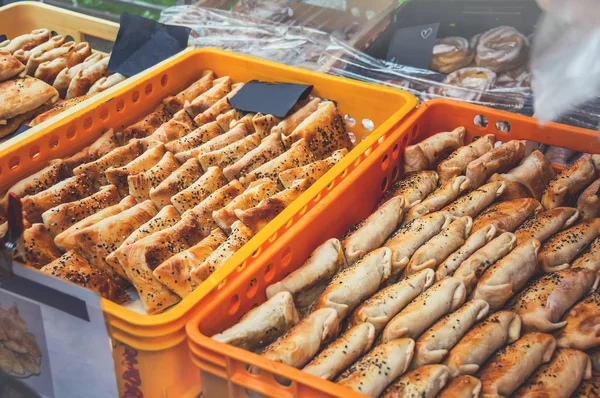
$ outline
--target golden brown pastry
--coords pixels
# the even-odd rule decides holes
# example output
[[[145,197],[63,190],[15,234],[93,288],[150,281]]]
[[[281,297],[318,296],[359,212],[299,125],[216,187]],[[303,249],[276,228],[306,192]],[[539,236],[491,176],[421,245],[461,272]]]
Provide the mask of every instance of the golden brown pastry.
[[[194,119],[194,121],[198,126],[215,121],[218,116],[232,109],[228,99],[232,98],[244,85],[244,83],[237,83],[231,85],[231,91],[226,95],[221,98],[208,107],[209,108],[197,115]],[[203,107],[208,106],[212,101],[207,101],[203,100]],[[246,126],[250,132],[251,131],[250,127],[251,123],[251,116],[249,122],[249,125]],[[198,98],[202,98],[202,95],[198,97]]]
[[[512,232],[531,216],[544,209],[537,200],[532,198],[524,198],[511,201],[498,203],[491,206],[484,210],[473,222],[473,232],[487,225],[492,225],[501,231]]]
[[[504,180],[505,186],[504,192],[497,198],[497,202],[509,201],[524,198],[533,198],[533,195],[529,189],[529,188],[518,182],[509,180]]]
[[[132,125],[127,127],[119,134],[121,142],[126,143],[130,141],[131,139],[136,138],[140,139],[149,136],[153,133],[162,125],[170,120],[172,116],[165,108],[164,104],[160,104],[153,112],[142,118]]]
[[[424,365],[435,364],[440,363],[448,353],[462,338],[471,328],[476,323],[488,314],[489,307],[488,303],[482,300],[473,300],[465,303],[458,309],[442,318],[418,338],[416,342],[415,351],[411,365],[411,369],[416,369]]]
[[[67,52],[59,55],[59,56],[53,59],[40,63],[33,76],[52,85],[57,76],[62,70],[83,62],[87,57],[91,55],[91,47],[89,43],[85,42],[81,42],[71,46]],[[32,55],[33,58],[36,55]]]
[[[577,206],[582,216],[583,220],[588,220],[600,217],[600,179],[598,179],[582,192],[577,202]]]
[[[306,313],[312,305],[325,289],[335,274],[336,274],[346,267],[346,261],[343,254],[340,242],[336,239],[329,239],[314,250],[311,255],[303,265],[281,280],[267,287],[266,292],[267,297],[270,298],[276,294],[283,291],[288,291],[293,295],[298,311],[302,314]]]
[[[462,146],[457,149],[444,160],[440,162],[437,168],[437,172],[440,179],[440,183],[444,183],[454,177],[465,173],[469,163],[477,159],[494,148],[495,138],[494,134],[488,134],[478,138],[468,145]]]
[[[235,109],[232,109],[224,113],[218,115],[215,120],[218,125],[224,131],[228,131],[231,124],[236,122],[243,117],[243,113]]]
[[[128,193],[128,186],[127,182],[128,176],[137,174],[149,169],[158,163],[163,157],[166,152],[164,144],[160,144],[147,150],[143,154],[121,167],[109,167],[105,172],[106,177],[109,182],[117,187],[121,195],[124,196]]]
[[[41,105],[40,107],[18,115],[10,119],[3,121],[0,125],[0,138],[5,137],[13,133],[18,130],[18,128],[28,121],[31,120],[40,114],[46,112],[51,108],[52,104]]]
[[[158,185],[168,177],[173,172],[178,169],[180,165],[172,153],[166,152],[160,161],[150,168],[137,174],[132,174],[127,177],[128,192],[132,196],[139,202],[149,199],[150,189]]]
[[[470,162],[467,167],[466,172],[466,176],[472,181],[472,188],[479,187],[490,177],[495,173],[501,173],[509,170],[523,158],[525,149],[525,142],[518,140],[512,140],[487,152],[477,159]]]
[[[382,246],[385,241],[396,229],[402,220],[405,202],[403,196],[396,196],[379,206],[371,215],[354,226],[346,233],[342,241],[342,245],[346,259],[349,264],[353,264],[365,255],[371,251]]]
[[[26,51],[30,50],[43,43],[51,39],[51,32],[47,29],[35,29],[29,33],[18,36],[10,40],[3,42],[0,48],[1,49],[8,52],[12,54],[13,53],[21,49]]]
[[[41,272],[94,291],[102,297],[118,303],[123,303],[129,300],[129,296],[102,271],[94,267],[80,254],[76,251],[71,250],[66,253],[54,261],[40,269]]]
[[[93,84],[101,78],[106,76],[108,64],[110,59],[108,56],[102,59],[85,67],[78,71],[72,79],[68,87],[65,98],[68,99],[73,98],[87,94]]]
[[[103,92],[122,82],[128,78],[120,73],[115,73],[108,76],[99,79],[92,85],[87,94],[92,95]]]
[[[109,129],[99,138],[90,145],[73,155],[64,159],[67,166],[70,170],[72,170],[83,163],[95,161],[120,146],[117,135],[113,129]]]
[[[503,174],[496,174],[491,177],[491,180],[510,180],[518,182],[526,186],[530,191],[535,199],[540,200],[545,188],[556,175],[552,166],[548,160],[540,151],[536,150],[528,156],[524,158],[518,166]]]
[[[483,367],[477,376],[482,382],[482,397],[509,397],[532,375],[539,366],[550,361],[555,350],[556,344],[556,340],[551,335],[540,333],[529,333],[524,335],[518,340],[504,349],[496,353]]]
[[[343,270],[334,276],[324,291],[315,302],[313,306],[313,310],[317,310],[321,308],[335,308],[341,321],[364,300],[376,292],[380,287],[384,285],[391,275],[391,250],[388,248],[381,248],[371,252],[353,265]]]
[[[577,350],[564,349],[557,349],[551,361],[539,367],[521,388],[515,392],[515,397],[549,397],[553,396],[560,397],[570,397],[578,387],[582,380],[590,379],[592,376],[592,371],[590,359],[585,353]]]
[[[215,76],[214,72],[210,70],[204,70],[202,73],[200,78],[189,86],[184,90],[175,95],[170,96],[164,99],[163,102],[167,111],[173,114],[183,109],[186,101],[192,101],[212,87]]]
[[[176,140],[167,143],[165,146],[168,151],[175,153],[184,152],[202,145],[223,133],[223,131],[216,122],[212,122],[199,127],[188,134]]]
[[[253,123],[255,133],[257,133],[263,138],[271,133],[271,129],[280,122],[280,119],[270,114],[264,115],[262,113],[258,113],[252,117],[252,125]]]
[[[514,69],[527,62],[527,58],[529,53],[529,39],[513,27],[507,26],[501,26],[492,29],[482,34],[479,38],[476,51],[476,56],[475,61],[478,66],[487,68],[492,71],[498,73]]]
[[[478,398],[481,391],[481,384],[480,380],[472,376],[466,375],[459,376],[449,381],[440,393],[439,398]]]
[[[479,280],[472,294],[472,299],[483,299],[489,303],[491,310],[497,310],[502,307],[510,297],[522,288],[537,271],[537,256],[540,245],[539,241],[534,239],[530,239],[518,245],[509,253],[485,271]]]
[[[15,51],[11,54],[21,62],[26,65],[29,59],[33,53],[40,52],[45,52],[61,46],[65,43],[66,37],[62,35],[56,35],[48,40],[41,43],[30,49],[19,49]],[[0,47],[1,51],[5,48]]]
[[[315,97],[308,102],[293,113],[280,122],[275,126],[271,129],[271,133],[279,135],[288,136],[298,127],[298,125],[312,114],[318,109],[319,105],[322,101],[319,97]]]
[[[8,120],[38,109],[44,106],[50,106],[57,102],[59,98],[58,93],[53,87],[40,80],[26,76],[28,77],[13,79],[0,83],[0,124],[6,124]]]
[[[59,92],[61,98],[65,98],[68,89],[73,79],[77,76],[79,72],[90,67],[100,61],[104,59],[110,59],[103,54],[97,53],[93,53],[87,57],[84,61],[73,66],[65,68],[57,75],[53,83],[54,88]],[[87,93],[87,90],[86,92],[79,95],[83,95]]]
[[[594,270],[600,272],[600,237],[598,237],[572,262],[572,268],[586,268]]]
[[[421,172],[409,173],[407,174],[393,184],[384,195],[380,202],[382,203],[396,196],[403,196],[405,201],[405,208],[409,209],[421,202],[431,193],[436,189],[438,181],[438,174],[434,171],[419,171]]]
[[[584,297],[579,303],[575,304],[563,318],[563,322],[566,322],[565,326],[556,333],[556,337],[558,346],[564,348],[571,348],[581,350],[586,350],[600,346],[600,290],[597,289]]]
[[[254,131],[254,124],[252,121],[254,114],[250,113],[244,115],[240,118],[236,120],[231,121],[229,127],[230,130],[240,124],[244,125],[248,132],[253,133]],[[198,118],[201,117],[199,114]],[[229,110],[230,106],[228,106]]]
[[[17,245],[17,254],[14,256],[28,265],[38,269],[60,257],[62,253],[55,244],[51,236],[46,228],[43,224],[33,224],[23,232],[22,242],[22,246]]]
[[[593,163],[598,162],[592,157],[600,157],[600,155],[595,155],[585,154],[570,166],[564,170],[553,180],[549,183],[543,194],[541,202],[545,209],[551,209],[559,206],[563,206],[567,205],[576,198],[578,194],[582,191],[597,178],[598,173]]]
[[[71,108],[88,99],[90,96],[85,95],[80,97],[67,100],[63,100],[59,101],[46,111],[38,115],[32,120],[28,124],[31,128],[46,121],[51,119],[57,115],[66,111]]]
[[[362,358],[344,372],[336,379],[336,383],[350,388],[357,392],[370,397],[378,397],[390,383],[405,372],[408,368],[413,355],[414,347],[414,343],[413,339],[403,338],[393,340],[377,346]]]
[[[41,52],[39,51],[31,54],[28,61],[26,65],[27,71],[28,76],[34,76],[39,66],[43,63],[49,62],[62,56],[69,53],[73,48],[75,46],[75,42],[64,42],[61,46]]]
[[[171,119],[164,123],[153,132],[147,139],[163,142],[161,143],[167,143],[181,138],[192,132],[196,127],[194,122],[184,110],[181,110],[173,115]]]
[[[384,391],[382,398],[395,398],[412,397],[435,398],[445,385],[449,378],[449,372],[447,367],[443,365],[426,365],[407,373],[400,377]]]
[[[462,37],[447,37],[445,38],[436,40],[433,50],[433,55],[430,62],[429,69],[446,74],[450,73],[470,65],[474,58],[475,54],[473,48],[471,48],[468,40]]]
[[[592,373],[592,377],[586,380],[583,380],[579,387],[571,397],[576,398],[583,398],[596,397],[600,395],[600,374],[596,373]]]
[[[217,341],[251,351],[260,349],[270,344],[287,332],[300,321],[292,296],[289,292],[280,292],[269,299],[259,306],[251,310],[242,317],[236,324],[220,333],[213,335],[211,338]]]
[[[21,180],[9,188],[8,189],[6,194],[3,198],[0,207],[5,207],[8,202],[8,193],[13,193],[22,198],[29,195],[34,195],[51,187],[68,176],[69,174],[68,170],[63,160],[51,160],[49,165],[25,178]]]
[[[445,182],[433,192],[426,197],[423,201],[410,208],[405,217],[403,223],[406,223],[430,213],[436,211],[440,210],[458,197],[470,187],[470,181],[464,176],[454,176]]]
[[[444,229],[424,244],[414,253],[405,269],[405,273],[408,275],[415,273],[423,269],[428,268],[435,270],[447,257],[464,244],[471,230],[473,220],[469,217],[459,217],[453,221]]]
[[[171,197],[170,201],[180,214],[182,214],[187,210],[191,209],[198,205],[216,191],[229,183],[224,176],[221,169],[216,167],[208,169],[199,179],[183,190]]]
[[[213,166],[224,168],[234,163],[244,155],[259,145],[262,138],[259,133],[254,133],[214,151],[199,154],[198,158],[204,170],[205,170]]]
[[[289,188],[296,180],[306,179],[313,183],[316,181],[345,156],[349,151],[345,149],[338,150],[332,153],[328,158],[311,163],[305,166],[303,166],[286,170],[279,174],[279,179],[285,188]]]
[[[271,134],[262,140],[262,142],[254,149],[247,153],[241,158],[233,164],[225,168],[223,171],[226,177],[230,180],[242,177],[266,163],[276,158],[284,153],[285,149],[281,140],[280,135],[276,134]]]
[[[579,212],[577,209],[568,207],[560,207],[535,214],[518,227],[515,233],[518,242],[533,238],[537,239],[542,243],[555,234],[564,229],[572,226],[578,220]]]
[[[80,200],[61,204],[44,212],[42,215],[43,222],[51,235],[56,236],[78,222],[98,212],[98,211],[117,204],[121,199],[118,193],[117,188],[113,185],[109,185],[102,188],[97,192]]]
[[[439,319],[445,315],[453,311],[464,303],[466,297],[466,293],[463,282],[456,278],[448,277],[436,283],[416,298],[395,316],[387,325],[380,336],[381,342],[385,342],[402,337],[407,337],[416,339]]]
[[[557,233],[545,242],[541,247],[538,258],[540,267],[544,272],[551,272],[569,268],[571,262],[590,244],[600,235],[600,218],[596,218],[591,220],[582,222],[572,227]]]
[[[149,194],[150,198],[158,209],[170,204],[171,198],[191,185],[201,177],[203,173],[197,158],[191,158],[174,171],[171,175],[166,178],[159,184],[155,187],[151,188]]]
[[[464,146],[464,139],[466,131],[465,127],[458,127],[451,132],[438,133],[414,145],[408,146],[404,151],[404,173],[413,172],[435,168],[440,160],[460,147]]]
[[[302,369],[303,371],[326,380],[332,380],[338,375],[371,349],[375,338],[375,328],[369,323],[362,323],[350,328],[343,334],[330,344]]]
[[[457,199],[442,209],[450,212],[453,216],[458,217],[468,216],[474,218],[493,202],[504,192],[504,182],[494,181],[480,187]]]
[[[0,50],[0,82],[1,82],[17,77],[24,77],[26,73],[25,65],[16,58],[6,51]]]
[[[193,157],[197,157],[204,154],[221,149],[227,146],[245,138],[248,134],[248,131],[243,124],[239,124],[227,132],[216,136],[205,143],[201,144],[200,146],[192,148],[176,154],[177,159],[182,162]]]
[[[191,100],[186,100],[184,104],[184,108],[189,115],[193,118],[207,110],[219,100],[226,96],[231,91],[232,81],[230,77],[226,76],[214,80],[212,86],[207,90]]]

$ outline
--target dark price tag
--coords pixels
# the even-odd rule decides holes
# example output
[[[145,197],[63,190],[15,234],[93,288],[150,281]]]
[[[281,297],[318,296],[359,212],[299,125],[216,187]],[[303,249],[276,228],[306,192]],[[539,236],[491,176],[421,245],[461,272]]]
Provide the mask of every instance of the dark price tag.
[[[428,70],[431,59],[440,23],[433,24],[423,25],[399,29],[395,31],[388,49],[387,60],[399,64]]]
[[[4,34],[0,34],[0,43],[7,40],[9,38]]]
[[[245,84],[229,101],[232,107],[241,111],[266,114],[270,114],[280,118],[285,118],[290,111],[298,101],[307,98],[311,91],[313,86],[287,83],[267,83],[254,80]]]

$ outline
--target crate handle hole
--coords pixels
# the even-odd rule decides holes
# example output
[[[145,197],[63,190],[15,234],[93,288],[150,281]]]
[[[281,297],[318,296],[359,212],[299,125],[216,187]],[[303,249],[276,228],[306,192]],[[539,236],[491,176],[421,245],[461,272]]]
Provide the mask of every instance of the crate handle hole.
[[[415,124],[412,129],[411,136],[410,135],[411,140],[413,140],[417,137],[419,132],[419,128],[418,124]]]
[[[284,268],[287,268],[291,263],[293,257],[293,253],[292,249],[288,245],[284,250],[281,257],[281,263]]]
[[[244,365],[243,366],[247,373],[251,375],[256,377],[260,377],[262,373],[262,369],[251,365],[249,364],[244,363]]]
[[[132,95],[131,99],[133,103],[135,103],[139,101],[140,95],[139,90],[138,92],[137,90],[133,92]]]
[[[59,144],[59,140],[58,136],[54,135],[52,135],[49,140],[49,148],[51,149],[55,149]]]
[[[233,315],[234,314],[239,310],[240,306],[240,299],[238,294],[236,294],[232,297],[231,302],[229,308],[229,315]]]
[[[318,203],[320,200],[322,196],[322,192],[321,191],[314,197],[313,201],[314,203]]]
[[[393,160],[396,160],[398,158],[399,154],[399,145],[400,144],[396,143],[393,148],[392,152],[392,156]]]
[[[256,258],[260,255],[262,251],[262,247],[259,247],[256,251],[252,253],[252,257]]]
[[[392,171],[391,180],[394,181],[395,181],[398,176],[398,166],[395,166]]]
[[[382,181],[381,187],[381,191],[384,192],[387,190],[388,185],[388,181],[387,177],[383,177],[385,178]]]
[[[345,114],[344,117],[344,121],[347,127],[354,127],[356,124],[356,120],[353,116],[349,114]]]
[[[275,242],[275,240],[276,240],[278,236],[277,232],[274,233],[274,234],[269,237],[268,241],[271,243]]]
[[[294,221],[292,217],[285,225],[285,228],[288,229],[294,224]]]
[[[10,159],[9,164],[8,166],[10,170],[14,170],[18,168],[20,164],[20,157],[16,156],[15,156]]]
[[[253,298],[256,294],[258,290],[258,283],[256,278],[252,278],[249,283],[249,287],[246,294],[247,298],[249,299]]]
[[[30,159],[35,159],[40,156],[40,147],[38,146],[33,146],[30,150],[29,155]]]
[[[152,83],[148,83],[145,87],[145,89],[144,91],[146,96],[147,96],[151,95],[153,91],[153,87]]]
[[[66,133],[66,137],[71,140],[75,138],[76,134],[76,127],[73,125],[69,127]]]
[[[333,189],[335,186],[335,180],[331,182],[330,182],[327,188],[329,191],[333,190]],[[342,177],[343,179],[343,176]]]
[[[273,279],[275,274],[275,268],[272,263],[271,263],[267,265],[265,271],[264,279],[266,283],[270,283]]]
[[[162,87],[166,87],[168,83],[168,76],[167,74],[163,74],[161,78],[161,82],[160,83]]]
[[[381,161],[382,166],[382,170],[385,171],[389,166],[389,156],[386,154],[385,154],[382,159],[382,163]]]
[[[104,108],[103,107],[100,111],[100,112],[99,116],[101,120],[106,121],[108,119],[109,115],[108,109]]]
[[[374,122],[371,119],[365,118],[361,120],[362,128],[369,132],[374,130],[375,126]]]
[[[481,114],[479,114],[474,117],[474,125],[481,128],[487,128],[489,123],[488,119],[485,115]]]
[[[125,106],[125,103],[123,99],[119,99],[116,104],[116,112],[120,112],[124,110]]]
[[[239,265],[236,269],[239,273],[240,272],[244,269],[247,264],[247,261],[243,261],[245,262],[241,262],[243,263]]]
[[[291,387],[292,381],[289,379],[282,376],[277,375],[273,374],[273,379],[281,386],[287,389],[288,389]]]
[[[498,131],[506,133],[510,133],[511,129],[511,126],[509,122],[507,121],[501,120],[497,122],[496,122],[495,126]]]
[[[303,206],[301,210],[297,213],[301,215],[302,215],[306,213],[308,209],[308,206],[306,205],[304,206]]]
[[[222,280],[219,284],[218,283],[217,290],[220,290],[226,285],[227,279]]]

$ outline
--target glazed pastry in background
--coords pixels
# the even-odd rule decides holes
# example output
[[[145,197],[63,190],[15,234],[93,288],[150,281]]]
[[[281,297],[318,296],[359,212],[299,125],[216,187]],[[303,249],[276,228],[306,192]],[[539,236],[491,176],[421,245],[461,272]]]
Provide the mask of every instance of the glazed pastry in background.
[[[38,269],[60,257],[62,254],[54,242],[51,236],[43,224],[33,224],[23,232],[22,246],[18,245],[17,250],[14,257],[28,265]]]
[[[404,197],[405,205],[405,209],[409,209],[419,203],[437,188],[438,176],[435,171],[419,171],[421,172],[408,173],[394,183],[383,196],[379,203],[380,205],[393,197],[400,196]]]
[[[0,43],[0,49],[8,52],[12,54],[18,50],[23,50],[27,51],[32,49],[45,42],[51,39],[51,32],[47,29],[36,29],[30,33],[21,35],[9,40],[4,41]]]
[[[51,85],[54,81],[59,73],[64,69],[75,65],[84,61],[87,57],[91,55],[91,47],[89,43],[85,42],[83,42],[72,45],[66,53],[61,54],[56,58],[40,63],[33,75],[34,77],[44,81]],[[36,56],[33,54],[32,58]]]
[[[527,65],[520,67],[503,72],[498,74],[496,85],[503,88],[515,88],[519,89],[522,88],[529,89],[531,85],[532,74]]]
[[[481,391],[481,382],[475,377],[467,375],[461,375],[449,381],[440,393],[439,398],[478,398]]]
[[[511,201],[498,203],[491,206],[484,210],[473,222],[473,232],[487,225],[492,225],[501,231],[512,232],[530,217],[543,209],[541,205],[536,199],[530,198],[524,198]]]
[[[16,58],[6,51],[0,50],[0,82],[8,80],[15,77],[24,77],[26,73],[25,66]]]
[[[527,62],[529,51],[529,40],[513,27],[506,26],[502,26],[489,30],[481,35],[478,42],[475,59],[477,66],[487,68],[497,73],[506,71],[517,68]]]
[[[313,311],[323,308],[332,308],[336,310],[341,321],[363,301],[375,293],[391,277],[392,271],[391,259],[392,253],[390,248],[381,248],[371,252],[353,265],[336,274],[323,292],[316,301],[313,307]]]
[[[600,394],[599,385],[600,387],[600,374],[592,373],[591,378],[582,381],[577,390],[570,396],[573,398],[587,398],[597,396]]]
[[[501,308],[511,296],[523,287],[533,275],[537,272],[538,266],[537,256],[540,245],[539,241],[532,239],[522,243],[517,246],[509,253],[485,271],[479,280],[472,294],[472,299],[483,299],[489,303],[491,310],[497,310]]]
[[[490,177],[496,173],[502,173],[509,170],[523,158],[525,149],[525,143],[521,140],[512,140],[497,147],[487,152],[477,159],[469,163],[466,170],[466,176],[472,181],[472,188],[479,187]]]
[[[369,323],[362,323],[350,328],[343,334],[330,344],[302,369],[305,372],[327,380],[332,380],[370,350],[373,344],[375,337],[375,327]]]
[[[412,397],[435,398],[445,385],[449,378],[449,371],[447,367],[443,365],[426,365],[405,374],[398,379],[384,391],[382,398],[395,398]]]
[[[385,389],[388,385],[407,370],[413,355],[415,342],[411,339],[403,338],[401,339],[395,339],[377,346],[338,377],[335,381],[339,384],[350,388],[357,392],[374,398],[379,396]],[[383,365],[386,371],[381,371]]]
[[[229,180],[242,177],[248,173],[253,171],[268,162],[282,155],[286,151],[279,135],[277,134],[271,134],[262,140],[262,142],[257,147],[246,154],[232,165],[226,167],[223,172]],[[295,167],[289,169],[297,169]]]
[[[466,293],[463,282],[456,278],[448,277],[438,282],[417,297],[393,318],[387,325],[380,336],[381,342],[386,342],[397,338],[406,337],[416,339],[428,328],[432,326],[435,322],[443,316],[453,311],[464,303],[466,297]]]
[[[442,211],[447,211],[455,217],[460,217],[467,216],[474,218],[497,199],[504,192],[505,182],[494,181],[477,188],[465,195],[460,197],[442,209]]]
[[[61,46],[65,43],[66,37],[62,35],[56,35],[48,40],[41,43],[35,47],[28,50],[22,49],[16,50],[12,55],[25,65],[26,65],[31,55],[37,52],[41,52],[42,53]],[[4,50],[1,46],[0,50]]]
[[[536,150],[528,156],[524,158],[518,166],[503,174],[495,174],[489,179],[494,180],[512,180],[523,184],[530,190],[534,198],[540,200],[545,189],[548,184],[556,175],[552,166],[548,160],[540,151]]]
[[[579,210],[584,221],[585,220],[590,220],[597,217],[600,217],[600,178],[586,188],[583,192],[579,197],[577,203],[577,207]]]
[[[543,194],[541,201],[542,205],[547,209],[551,209],[560,206],[568,205],[568,203],[576,198],[578,194],[582,191],[597,178],[597,171],[594,164],[596,160],[592,157],[598,157],[600,160],[600,155],[595,155],[585,154],[570,166],[559,174],[555,179],[550,182]]]
[[[519,293],[509,305],[511,309],[521,317],[524,331],[552,332],[565,326],[568,322],[560,319],[579,300],[598,287],[600,277],[596,271],[584,268],[573,268],[546,274],[531,282],[523,291]]]
[[[426,197],[423,201],[410,208],[403,220],[403,224],[407,223],[415,219],[435,211],[441,210],[445,206],[456,199],[470,187],[470,181],[464,176],[455,176],[443,183],[443,184],[433,192]]]
[[[421,294],[433,284],[433,270],[429,269],[425,269],[421,271],[409,276],[398,282],[382,289],[370,297],[359,306],[355,310],[348,319],[348,328],[362,323],[371,323],[375,328],[375,333],[379,334],[390,320],[419,295]]]
[[[577,350],[564,349],[557,349],[551,361],[539,367],[536,371],[519,390],[515,392],[515,397],[524,398],[528,397],[532,398],[545,396],[570,397],[575,391],[583,379],[586,380],[592,378],[592,371],[590,359],[585,353]]]
[[[106,57],[105,55],[98,53],[93,53],[87,57],[84,61],[73,66],[65,68],[59,72],[55,79],[53,83],[53,87],[59,92],[61,98],[65,98],[68,89],[72,81],[77,75],[81,71],[85,69],[90,67]],[[82,94],[81,95],[87,94],[87,91]]]
[[[430,87],[427,92],[434,95],[460,99],[466,101],[479,101],[484,93],[488,91],[495,83],[496,79],[496,74],[487,68],[471,67],[467,67],[458,70],[448,75],[440,85],[434,87]]]
[[[545,155],[550,162],[566,166],[569,164],[569,159],[571,159],[577,152],[573,150],[568,149],[554,146],[550,146],[545,152]]]
[[[170,204],[170,201],[175,195],[189,187],[203,175],[203,172],[197,159],[198,158],[192,158],[184,163],[169,176],[155,187],[151,188],[149,194],[150,198],[157,208],[162,208]]]
[[[127,178],[128,191],[130,195],[135,197],[138,202],[140,202],[149,199],[149,195],[150,189],[156,186],[177,169],[180,165],[172,153],[166,152],[158,163],[142,172],[135,174],[130,174]]]
[[[170,202],[177,210],[181,214],[199,205],[205,200],[210,197],[213,193],[226,186],[229,182],[225,177],[221,169],[216,167],[211,167],[194,182],[186,188],[177,193],[171,197]]]
[[[405,204],[403,196],[395,196],[377,208],[371,215],[354,226],[346,233],[341,242],[344,252],[345,257],[349,265],[353,264],[369,252],[382,246],[385,241],[396,229],[402,220]]]
[[[211,70],[206,70],[202,72],[200,79],[193,83],[184,90],[175,95],[169,96],[162,101],[165,106],[166,110],[172,114],[174,114],[183,108],[186,101],[192,101],[197,97],[211,88],[215,79],[215,73]]]
[[[8,120],[44,106],[51,106],[59,100],[58,92],[51,86],[41,80],[32,77],[26,76],[27,77],[10,80],[0,83],[0,124],[6,124]]]
[[[440,179],[440,183],[444,183],[453,177],[464,174],[469,163],[477,159],[494,148],[495,138],[494,134],[488,134],[478,138],[466,146],[461,146],[438,165],[437,170]]]
[[[318,109],[319,105],[322,101],[320,98],[317,97],[312,99],[289,116],[280,122],[275,126],[271,129],[271,133],[279,135],[288,136],[298,127],[298,125],[312,114]]]
[[[518,227],[515,233],[516,238],[519,243],[532,238],[536,239],[543,243],[546,240],[563,229],[571,226],[579,219],[579,210],[568,207],[559,207],[553,209],[538,213],[532,216]]]
[[[255,351],[270,344],[285,333],[300,321],[298,314],[294,305],[293,298],[289,292],[280,292],[259,306],[246,313],[236,324],[220,333],[213,335],[212,339],[220,342],[251,351]]]
[[[600,346],[600,290],[597,289],[586,296],[578,303],[574,305],[562,319],[566,324],[556,335],[557,343],[559,347],[586,350]]]
[[[335,274],[341,271],[346,265],[340,242],[336,239],[329,239],[313,251],[311,255],[303,265],[281,280],[267,287],[266,292],[267,297],[270,298],[276,294],[283,291],[288,291],[294,296],[294,300],[299,311],[302,314],[306,313],[313,303],[325,289]]]
[[[598,237],[572,262],[572,268],[586,268],[594,270],[600,272],[600,237]]]
[[[437,167],[437,162],[464,145],[464,141],[466,130],[464,127],[459,127],[451,132],[438,133],[422,141],[417,144],[406,147],[404,151],[404,173],[415,172],[430,169]]]
[[[529,333],[524,335],[518,340],[504,349],[495,354],[485,365],[479,372],[477,376],[482,383],[482,397],[493,396],[508,397],[516,391],[535,371],[539,366],[550,361],[555,350],[556,346],[556,340],[551,335],[540,333]]]
[[[333,152],[331,156],[325,159],[316,161],[305,166],[289,169],[279,174],[279,179],[284,187],[289,188],[295,180],[306,179],[313,183],[322,176],[330,169],[341,160],[344,156],[348,154],[348,150],[346,148]]]
[[[80,96],[88,93],[93,84],[101,78],[106,76],[108,64],[110,59],[108,56],[102,59],[85,67],[78,71],[71,81],[67,90],[65,98],[68,99]]]
[[[474,53],[466,39],[462,37],[447,37],[445,38],[436,40],[430,64],[429,69],[442,73],[447,74],[468,66],[474,60]]]
[[[91,95],[103,92],[122,82],[128,78],[120,73],[115,73],[108,76],[101,78],[94,83],[88,91],[88,95]]]
[[[29,195],[34,195],[53,186],[55,184],[69,176],[69,172],[64,161],[62,160],[51,160],[48,165],[39,171],[19,181],[9,188],[3,198],[0,207],[6,207],[8,203],[8,194],[13,193],[22,198]]]
[[[540,250],[538,258],[540,267],[544,272],[551,272],[569,268],[571,262],[590,244],[600,235],[600,218],[596,218],[591,220],[582,222],[574,226],[560,232],[554,235],[543,244]]]

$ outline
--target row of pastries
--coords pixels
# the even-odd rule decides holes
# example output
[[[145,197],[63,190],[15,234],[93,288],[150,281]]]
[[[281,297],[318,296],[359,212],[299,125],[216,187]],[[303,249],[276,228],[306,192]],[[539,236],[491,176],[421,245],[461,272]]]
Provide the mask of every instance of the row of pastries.
[[[158,313],[175,304],[189,294],[271,220],[321,176],[347,154],[352,145],[342,117],[334,102],[312,96],[298,103],[287,118],[280,119],[271,115],[244,113],[232,108],[228,100],[242,88],[243,83],[234,83],[229,76],[217,77],[213,71],[205,70],[197,81],[179,93],[164,99],[153,112],[119,131],[109,129],[97,141],[70,157],[53,161],[42,170],[17,183],[7,190],[21,196],[26,229],[18,260],[43,272],[87,287],[120,304],[129,300],[127,289],[132,285],[137,292],[148,314]]]
[[[107,54],[93,53],[90,44],[86,42],[74,43],[62,35],[53,35],[49,29],[38,29],[26,34],[0,42],[0,138],[12,133],[25,121],[30,126],[35,126],[55,115],[74,106],[88,97],[104,91],[126,79],[123,75],[107,73],[109,58]]]
[[[373,397],[588,397],[596,389],[600,374],[592,374],[592,363],[600,373],[600,292],[598,288],[600,265],[600,155],[586,154],[557,175],[549,161],[537,149],[527,154],[525,141],[495,142],[494,135],[487,135],[465,144],[465,129],[461,127],[449,132],[439,133],[404,149],[404,176],[390,187],[373,213],[348,231],[341,239],[331,238],[318,247],[301,267],[266,288],[267,301],[244,315],[235,325],[212,336],[213,340],[233,345]]]

